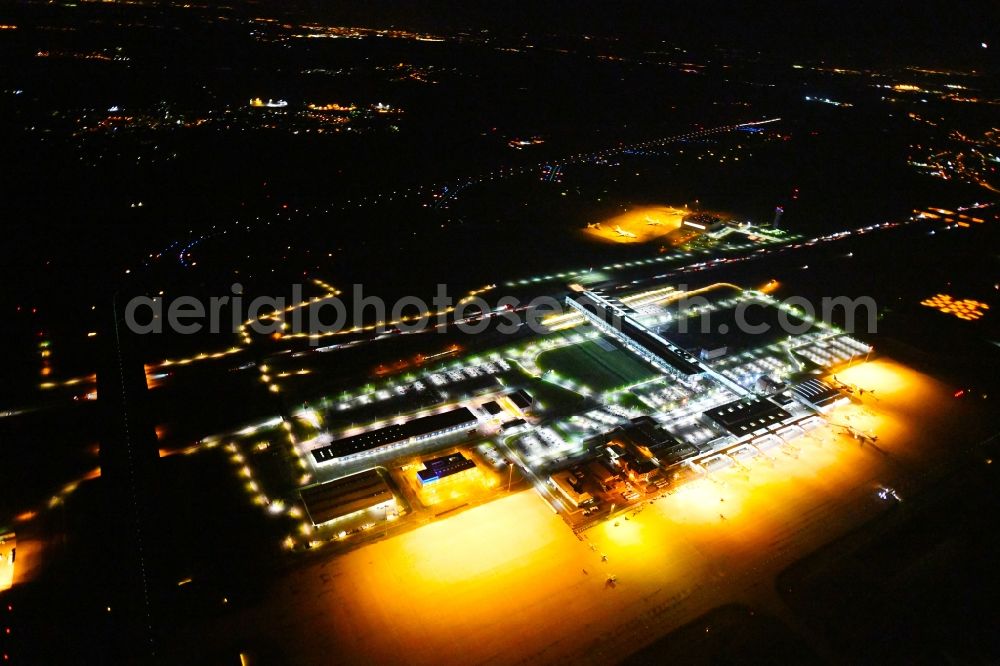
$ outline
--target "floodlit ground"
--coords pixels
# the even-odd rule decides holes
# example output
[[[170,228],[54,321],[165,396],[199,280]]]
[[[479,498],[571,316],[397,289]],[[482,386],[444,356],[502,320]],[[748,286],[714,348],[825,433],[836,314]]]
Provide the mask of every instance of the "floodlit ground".
[[[838,374],[838,378],[869,390],[862,402],[839,408],[830,420],[879,436],[876,445],[859,443],[845,427],[825,426],[762,459],[729,468],[681,487],[678,491],[575,536],[533,491],[524,491],[294,572],[261,605],[231,620],[226,635],[241,636],[247,647],[283,645],[294,663],[327,663],[332,653],[343,663],[409,663],[614,662],[711,608],[735,601],[782,613],[772,582],[785,566],[890,507],[874,495],[878,484],[900,486],[917,462],[941,447],[941,436],[958,419],[947,389],[932,379],[882,359]]]
[[[423,465],[413,465],[403,473],[406,483],[422,504],[427,507],[440,508],[444,506],[456,506],[479,498],[491,491],[497,486],[497,478],[495,474],[488,473],[480,466],[426,485],[420,484],[417,474]]]
[[[644,243],[658,239],[680,228],[683,217],[691,212],[686,209],[667,206],[648,206],[637,208],[622,214],[588,225],[585,232],[589,237],[607,242],[624,243]]]
[[[16,545],[16,540],[12,536],[0,543],[0,591],[8,590],[12,585],[14,577],[14,563],[12,560],[12,552]]]

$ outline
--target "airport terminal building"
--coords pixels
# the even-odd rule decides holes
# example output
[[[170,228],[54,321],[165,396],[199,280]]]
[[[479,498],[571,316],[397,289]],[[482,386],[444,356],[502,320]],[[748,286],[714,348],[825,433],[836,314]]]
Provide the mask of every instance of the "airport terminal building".
[[[597,291],[584,291],[567,297],[566,301],[568,305],[582,314],[587,321],[604,333],[616,339],[627,349],[663,373],[683,378],[708,375],[737,395],[745,395],[748,391],[723,375],[714,371],[693,355],[644,325],[637,319],[635,310],[616,299]]]

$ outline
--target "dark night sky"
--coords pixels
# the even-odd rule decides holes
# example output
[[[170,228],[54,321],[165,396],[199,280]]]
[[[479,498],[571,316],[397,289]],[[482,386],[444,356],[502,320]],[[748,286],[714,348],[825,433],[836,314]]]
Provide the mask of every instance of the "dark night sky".
[[[327,0],[297,0],[297,4],[311,14],[351,22],[444,30],[487,28],[494,32],[510,34],[552,32],[567,34],[605,34],[667,40],[685,46],[722,44],[748,51],[808,57],[855,57],[872,62],[954,63],[987,66],[987,59],[996,59],[997,43],[985,51],[979,42],[990,41],[994,27],[1000,24],[1000,2],[979,0],[950,2],[936,1],[849,2],[833,0],[738,2],[702,0],[684,2],[636,0],[619,1],[581,0],[570,2],[504,0],[491,2],[408,0],[340,3]]]

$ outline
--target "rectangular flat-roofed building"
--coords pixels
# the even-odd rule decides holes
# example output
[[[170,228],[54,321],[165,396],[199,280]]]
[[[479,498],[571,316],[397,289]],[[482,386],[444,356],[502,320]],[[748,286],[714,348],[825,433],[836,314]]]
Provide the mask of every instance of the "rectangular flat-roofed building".
[[[380,451],[413,443],[475,427],[478,421],[475,415],[465,406],[451,410],[413,419],[401,424],[394,424],[337,440],[323,447],[315,449],[311,452],[315,461],[319,464],[336,460],[345,461]]]
[[[649,455],[653,456],[660,465],[669,466],[676,464],[699,453],[697,447],[679,440],[659,425],[655,420],[648,416],[642,416],[630,420],[630,424],[621,428],[622,436],[634,446],[644,448]]]
[[[417,476],[422,486],[436,482],[442,479],[456,475],[476,467],[474,461],[466,458],[460,453],[456,453],[429,460],[424,463],[424,469],[418,471]]]
[[[518,418],[505,422],[501,425],[501,432],[508,432],[527,425],[527,422],[523,419]]]
[[[765,398],[757,397],[749,399],[737,400],[708,410],[703,413],[703,417],[716,426],[737,437],[743,437],[764,429],[779,425],[791,417],[789,413],[773,402]]]
[[[575,507],[585,506],[594,503],[594,499],[592,495],[580,488],[571,474],[563,473],[559,473],[549,477],[550,483]]]
[[[524,413],[531,410],[534,400],[527,392],[523,390],[518,390],[508,395],[509,400],[520,410]]]
[[[489,401],[482,404],[482,407],[487,414],[491,416],[496,416],[502,413],[503,411],[502,407],[495,401]]]
[[[312,523],[317,526],[366,510],[393,507],[396,501],[395,497],[377,470],[371,469],[338,480],[313,486],[300,490],[300,494]]]
[[[700,231],[716,231],[725,227],[725,222],[719,217],[704,213],[695,213],[684,217],[682,220],[682,227],[694,229]]]

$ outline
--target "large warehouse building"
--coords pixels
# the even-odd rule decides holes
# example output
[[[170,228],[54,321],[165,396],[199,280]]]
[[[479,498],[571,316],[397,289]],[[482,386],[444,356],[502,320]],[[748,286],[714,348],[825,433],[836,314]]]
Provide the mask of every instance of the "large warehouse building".
[[[311,452],[316,463],[320,464],[334,461],[345,462],[367,456],[393,448],[398,448],[422,441],[452,433],[475,428],[478,423],[476,416],[466,406],[414,419],[400,424],[394,424],[339,439],[325,446],[315,449]]]
[[[395,497],[379,472],[375,468],[337,480],[301,489],[300,494],[313,525],[318,526],[365,511],[393,510],[396,505]]]

